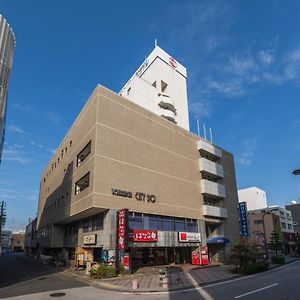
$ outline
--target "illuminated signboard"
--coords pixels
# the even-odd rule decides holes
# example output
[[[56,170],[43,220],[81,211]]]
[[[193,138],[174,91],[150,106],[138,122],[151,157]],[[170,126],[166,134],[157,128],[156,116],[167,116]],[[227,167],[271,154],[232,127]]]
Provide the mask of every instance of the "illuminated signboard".
[[[85,235],[83,238],[83,244],[86,245],[91,245],[96,244],[96,234],[93,234],[89,235]]]
[[[247,237],[248,235],[248,229],[247,212],[247,207],[246,202],[241,202],[239,203],[240,219],[240,235],[244,237]]]
[[[156,230],[139,230],[133,229],[135,230],[130,230],[128,234],[128,241],[131,242],[157,242],[158,240],[158,235]]]
[[[126,249],[127,247],[127,232],[128,224],[127,226],[128,216],[128,209],[123,209],[118,211],[118,222],[117,233],[118,241],[117,245],[118,249]]]
[[[199,242],[197,243],[201,242],[201,234],[199,233],[183,232],[179,232],[178,235],[179,242]]]

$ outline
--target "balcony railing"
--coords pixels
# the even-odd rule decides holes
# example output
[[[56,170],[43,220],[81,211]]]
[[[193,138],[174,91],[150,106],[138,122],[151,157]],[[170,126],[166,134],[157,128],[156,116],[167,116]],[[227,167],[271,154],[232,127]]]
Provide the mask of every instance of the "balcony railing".
[[[203,214],[204,216],[213,217],[223,218],[227,218],[228,217],[227,210],[228,209],[224,208],[208,205],[204,205],[202,206]]]
[[[201,186],[202,194],[207,195],[208,195],[220,198],[225,198],[226,194],[225,191],[225,187],[223,184],[217,183],[204,179],[202,179],[201,182]]]
[[[208,142],[203,140],[199,140],[198,143],[198,150],[203,150],[203,151],[208,153],[218,158],[221,158],[222,156],[222,151],[216,147],[212,144]]]
[[[205,158],[200,158],[199,161],[199,165],[200,171],[204,171],[211,174],[215,175],[215,176],[223,178],[224,176],[223,166],[219,164],[209,160]]]
[[[175,117],[175,113],[173,111],[165,109],[161,109],[160,114],[161,112],[161,116],[174,123],[177,123]]]

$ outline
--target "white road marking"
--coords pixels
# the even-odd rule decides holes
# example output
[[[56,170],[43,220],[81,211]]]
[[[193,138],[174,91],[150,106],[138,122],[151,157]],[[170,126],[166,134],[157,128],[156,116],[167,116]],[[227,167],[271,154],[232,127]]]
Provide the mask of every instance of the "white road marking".
[[[294,264],[296,264],[300,262],[300,260],[297,260],[293,262],[274,269],[271,269],[267,271],[255,274],[237,278],[231,279],[217,283],[209,284],[205,284],[201,287],[196,287],[188,288],[181,290],[168,291],[148,292],[138,292],[140,291],[132,292],[121,292],[122,294],[127,295],[131,294],[142,295],[155,295],[172,294],[183,293],[192,291],[200,289],[204,289],[220,285],[222,285],[230,283],[237,281],[244,280],[253,277],[257,276],[264,275],[270,272],[276,272],[276,271],[281,269],[286,268]]]
[[[278,285],[278,283],[271,285],[255,290],[241,295],[234,297],[234,299],[242,298],[242,297],[252,294],[259,292],[263,290],[266,290],[267,289]]]
[[[201,287],[199,287],[196,289],[202,297],[206,300],[213,300],[213,298]],[[195,286],[199,285],[198,284],[196,280],[192,277],[190,273],[187,272],[186,274]]]

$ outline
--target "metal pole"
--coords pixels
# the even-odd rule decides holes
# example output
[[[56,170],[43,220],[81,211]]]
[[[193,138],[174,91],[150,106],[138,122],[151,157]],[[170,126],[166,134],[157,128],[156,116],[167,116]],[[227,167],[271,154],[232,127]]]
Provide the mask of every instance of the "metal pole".
[[[264,238],[264,242],[266,257],[267,261],[269,261],[269,258],[267,244],[266,236],[265,227],[264,218],[267,213],[268,212],[264,212],[262,218],[263,230]]]

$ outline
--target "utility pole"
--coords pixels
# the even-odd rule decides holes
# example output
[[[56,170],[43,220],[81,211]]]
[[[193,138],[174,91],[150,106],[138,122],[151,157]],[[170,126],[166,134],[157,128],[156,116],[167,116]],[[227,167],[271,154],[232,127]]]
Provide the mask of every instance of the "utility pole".
[[[3,200],[0,205],[0,252],[1,254],[2,242],[2,229],[4,226],[6,222],[6,204]]]

